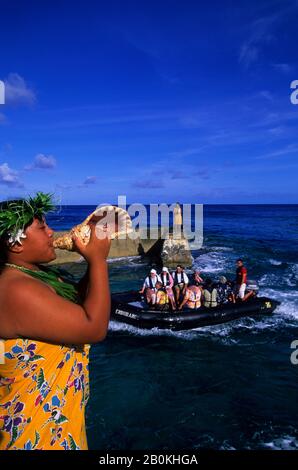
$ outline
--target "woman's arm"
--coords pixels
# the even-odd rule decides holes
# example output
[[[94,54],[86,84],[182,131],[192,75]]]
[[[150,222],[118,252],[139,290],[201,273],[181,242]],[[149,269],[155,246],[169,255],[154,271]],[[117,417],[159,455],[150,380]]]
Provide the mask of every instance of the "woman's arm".
[[[182,303],[181,304],[178,309],[181,310],[182,310],[185,305],[189,299],[189,295],[188,292],[186,292]]]
[[[141,288],[139,291],[139,293],[142,294],[145,292],[147,285],[146,287],[146,282],[147,278],[146,278],[143,284],[142,290]]]
[[[58,295],[43,282],[23,274],[10,280],[5,301],[0,313],[0,337],[5,338],[15,338],[19,336],[56,343],[66,343],[79,344],[96,342],[105,338],[108,327],[110,312],[110,295],[108,273],[107,258],[110,246],[110,239],[97,240],[93,228],[90,242],[85,248],[77,239],[75,243],[79,252],[84,256],[89,265],[89,285],[87,295],[82,305],[78,305],[65,299]]]
[[[81,301],[82,304],[85,299],[87,294],[89,283],[89,274],[90,276],[89,268],[89,264],[84,275],[77,284],[77,289],[79,297]]]

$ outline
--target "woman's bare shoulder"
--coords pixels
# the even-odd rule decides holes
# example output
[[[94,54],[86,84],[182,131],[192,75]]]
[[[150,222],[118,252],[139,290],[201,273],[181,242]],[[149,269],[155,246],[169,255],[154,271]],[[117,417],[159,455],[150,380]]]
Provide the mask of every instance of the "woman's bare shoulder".
[[[22,285],[22,283],[26,283],[26,281],[31,280],[35,281],[35,279],[28,275],[16,269],[5,269],[1,272],[0,279],[0,295],[6,295],[6,294],[10,295],[12,292],[11,288],[15,287],[14,288],[18,285]]]
[[[10,270],[1,274],[0,279],[0,305],[2,306],[3,301],[12,299],[21,294],[26,293],[27,298],[31,293],[33,296],[36,291],[41,289],[48,293],[55,292],[53,288],[42,281],[22,272],[15,270]]]
[[[1,304],[0,313],[0,337],[5,339],[14,337],[14,312],[11,308],[11,301],[14,297],[18,289],[22,288],[26,288],[26,284],[24,282],[24,277],[20,272],[7,269],[2,272],[0,276],[0,306]]]
[[[0,302],[2,307],[2,301],[5,299],[7,295],[9,296],[13,294],[14,290],[14,286],[19,283],[20,279],[22,283],[22,279],[29,277],[27,276],[23,276],[25,275],[21,272],[15,269],[5,269],[1,272],[0,279]]]
[[[0,337],[5,338],[13,336],[14,338],[14,328],[17,318],[20,313],[18,308],[22,305],[27,307],[30,302],[30,299],[35,297],[40,290],[43,296],[52,295],[55,291],[49,286],[39,280],[16,270],[8,270],[3,272],[0,276]]]

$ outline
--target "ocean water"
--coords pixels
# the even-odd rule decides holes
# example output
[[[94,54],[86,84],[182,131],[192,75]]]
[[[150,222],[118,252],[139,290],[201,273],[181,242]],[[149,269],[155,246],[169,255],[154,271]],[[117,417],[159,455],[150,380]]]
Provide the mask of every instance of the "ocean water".
[[[298,385],[298,365],[291,365],[291,342],[298,338],[298,205],[220,205],[204,207],[204,243],[201,250],[193,251],[194,266],[200,268],[203,275],[216,279],[221,274],[234,278],[236,258],[242,257],[249,272],[249,277],[260,282],[260,294],[280,300],[281,304],[272,316],[256,320],[249,318],[222,325],[181,332],[143,330],[111,321],[107,340],[92,347],[90,368],[91,394],[87,412],[87,430],[90,449],[143,449],[147,450],[186,449],[298,449],[298,418],[297,407]],[[149,268],[148,263],[139,257],[109,262],[111,286],[113,292],[139,288]],[[56,229],[67,229],[84,218],[94,208],[86,206],[63,206],[59,213],[49,217],[49,223]],[[75,268],[84,270],[82,265]]]

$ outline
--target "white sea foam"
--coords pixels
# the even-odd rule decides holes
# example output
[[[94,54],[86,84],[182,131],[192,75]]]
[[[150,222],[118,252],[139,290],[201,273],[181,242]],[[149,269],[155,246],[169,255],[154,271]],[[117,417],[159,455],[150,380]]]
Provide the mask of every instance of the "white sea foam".
[[[225,440],[221,446],[220,445],[220,450],[238,450],[235,447],[230,444],[229,444],[228,440]]]
[[[267,273],[262,276],[259,281],[260,286],[281,288],[282,287],[293,287],[297,286],[298,278],[298,264],[289,264],[285,271],[281,273]]]
[[[234,251],[233,248],[229,247],[221,246],[212,246],[212,251],[228,252],[232,252]]]
[[[277,289],[278,284],[271,282],[271,286],[261,288],[259,295],[262,296],[266,296],[281,302],[275,311],[273,316],[268,318],[271,319],[276,323],[281,321],[285,322],[290,326],[297,326],[296,322],[298,321],[298,291],[286,290]],[[294,325],[288,322],[295,320]]]
[[[269,259],[270,264],[275,265],[273,266],[278,266],[282,264],[282,262],[274,259]]]
[[[109,330],[112,332],[121,332],[137,336],[148,336],[169,337],[180,340],[187,341],[199,340],[203,338],[208,338],[214,341],[219,341],[226,345],[232,345],[236,344],[240,341],[232,337],[230,334],[241,326],[234,321],[230,323],[205,327],[189,330],[175,331],[167,329],[160,329],[156,328],[150,329],[143,329],[117,321],[111,321],[109,325]]]
[[[295,436],[290,436],[286,435],[284,436],[273,440],[273,441],[265,443],[266,442],[262,443],[262,446],[273,450],[297,450],[298,448],[298,441]]]
[[[273,286],[280,285],[281,281],[280,277],[277,275],[273,273],[268,273],[266,274],[265,274],[260,278],[258,282],[259,286]]]
[[[292,264],[290,267],[290,269],[295,280],[296,281],[298,281],[298,264]]]
[[[226,269],[227,258],[223,252],[218,251],[214,252],[204,253],[197,257],[194,261],[194,268],[198,269],[204,273],[217,273],[225,271]]]
[[[142,256],[133,256],[129,257],[122,257],[112,258],[108,259],[108,263],[110,264],[117,263],[121,262],[132,263],[142,258],[140,257]],[[144,265],[146,264],[145,262]]]
[[[198,330],[172,331],[174,330],[154,328],[150,329],[144,329],[140,328],[120,322],[112,320],[109,325],[109,330],[115,332],[126,332],[133,335],[138,336],[166,336],[186,340],[190,340],[194,339],[198,337]]]

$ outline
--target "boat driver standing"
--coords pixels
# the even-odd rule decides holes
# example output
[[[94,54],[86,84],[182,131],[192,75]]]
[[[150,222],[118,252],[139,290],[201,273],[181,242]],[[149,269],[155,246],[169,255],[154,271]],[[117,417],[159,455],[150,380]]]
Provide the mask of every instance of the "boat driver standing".
[[[243,259],[238,259],[236,263],[237,267],[236,272],[236,295],[242,300],[244,299],[247,282],[247,270],[243,263]]]

